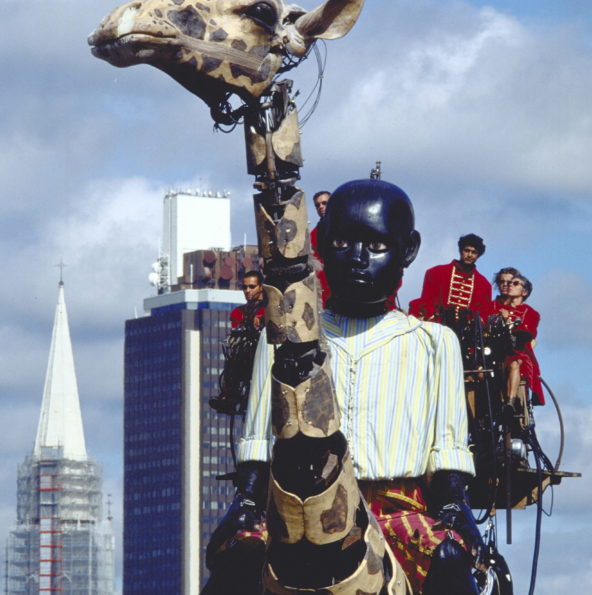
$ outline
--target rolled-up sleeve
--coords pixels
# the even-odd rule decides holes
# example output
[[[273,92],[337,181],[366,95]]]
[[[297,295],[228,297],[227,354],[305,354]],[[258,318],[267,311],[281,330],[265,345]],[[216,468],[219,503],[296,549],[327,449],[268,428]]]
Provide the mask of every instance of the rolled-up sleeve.
[[[441,340],[437,342],[436,351],[436,363],[434,370],[436,377],[433,387],[436,394],[432,396],[437,400],[434,441],[430,452],[427,473],[433,473],[439,470],[455,470],[475,475],[473,456],[468,447],[468,433],[467,410],[464,388],[464,377],[459,343],[453,331],[446,327],[441,326]]]
[[[255,357],[247,410],[242,437],[238,442],[237,451],[237,462],[242,462],[254,460],[259,461],[269,461],[271,457],[272,440],[271,427],[271,369],[273,357],[273,347],[267,344],[266,334],[264,329],[261,334]]]

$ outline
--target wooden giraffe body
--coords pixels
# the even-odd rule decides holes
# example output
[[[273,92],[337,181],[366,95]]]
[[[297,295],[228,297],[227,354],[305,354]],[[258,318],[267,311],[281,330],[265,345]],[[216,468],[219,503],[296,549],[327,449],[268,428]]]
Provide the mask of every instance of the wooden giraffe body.
[[[94,55],[120,67],[146,63],[161,69],[207,103],[213,111],[233,93],[243,98],[248,171],[256,177],[255,212],[260,254],[265,261],[266,323],[268,342],[278,345],[272,376],[272,428],[277,439],[273,454],[267,516],[270,537],[264,571],[264,593],[283,594],[309,592],[332,594],[403,595],[409,592],[408,584],[358,490],[346,441],[339,429],[339,412],[327,359],[320,347],[317,278],[309,263],[310,247],[305,196],[295,185],[302,164],[297,113],[290,96],[290,81],[275,82],[276,76],[304,55],[317,38],[334,39],[347,33],[359,15],[364,0],[329,0],[310,12],[278,0],[147,0],[127,3],[108,15],[89,39]]]

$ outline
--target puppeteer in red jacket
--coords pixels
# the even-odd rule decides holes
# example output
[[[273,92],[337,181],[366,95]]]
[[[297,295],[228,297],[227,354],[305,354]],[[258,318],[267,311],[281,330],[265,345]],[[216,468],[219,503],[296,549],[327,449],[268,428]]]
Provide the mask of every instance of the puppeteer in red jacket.
[[[244,275],[242,288],[247,303],[233,309],[230,316],[231,326],[232,329],[243,327],[251,327],[258,330],[264,323],[264,316],[265,312],[262,274],[258,271],[249,271]]]
[[[424,279],[421,296],[410,302],[409,307],[410,314],[429,320],[441,321],[442,311],[450,308],[455,310],[457,314],[462,310],[480,314],[481,318],[485,322],[490,312],[492,296],[492,289],[488,280],[477,271],[475,262],[485,252],[485,246],[481,237],[474,234],[468,234],[460,238],[458,243],[460,254],[459,259],[447,264],[436,266],[427,270]]]
[[[525,380],[532,393],[532,401],[534,405],[544,405],[545,402],[538,361],[534,353],[532,341],[536,338],[540,315],[535,309],[523,302],[530,294],[532,290],[532,283],[521,274],[516,274],[510,284],[508,304],[502,304],[496,301],[492,306],[492,314],[498,314],[502,316],[508,325],[513,336],[514,350],[506,359],[506,364],[509,368],[507,393],[510,401],[517,396],[520,378]],[[515,364],[514,375],[511,365]]]
[[[319,215],[319,223],[311,230],[310,235],[311,246],[313,255],[321,265],[321,269],[317,270],[317,275],[321,288],[321,297],[323,306],[324,308],[330,296],[330,292],[328,284],[326,280],[325,272],[322,268],[322,259],[318,251],[318,240],[317,238],[319,229],[327,207],[331,194],[327,190],[322,190],[315,193],[313,197],[313,202],[318,215]]]

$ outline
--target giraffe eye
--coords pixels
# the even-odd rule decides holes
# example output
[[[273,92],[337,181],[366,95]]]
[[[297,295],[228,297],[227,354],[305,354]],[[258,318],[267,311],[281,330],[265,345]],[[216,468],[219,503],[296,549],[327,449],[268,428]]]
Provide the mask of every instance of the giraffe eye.
[[[256,2],[250,6],[244,11],[244,15],[252,19],[257,24],[270,31],[274,29],[278,21],[277,12],[273,6],[266,2]]]

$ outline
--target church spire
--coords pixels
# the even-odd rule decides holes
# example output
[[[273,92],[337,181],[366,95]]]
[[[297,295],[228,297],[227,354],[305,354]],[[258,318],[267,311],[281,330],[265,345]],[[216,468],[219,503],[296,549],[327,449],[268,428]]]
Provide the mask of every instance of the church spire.
[[[58,297],[41,410],[33,454],[37,457],[41,456],[43,447],[62,447],[62,458],[85,461],[87,457],[71,341],[64,294],[64,283],[60,274]]]

